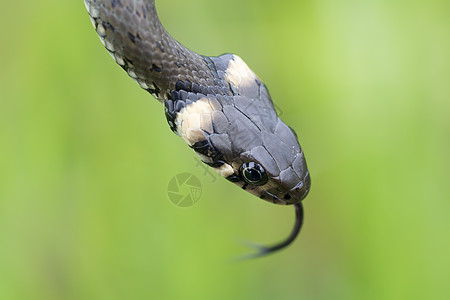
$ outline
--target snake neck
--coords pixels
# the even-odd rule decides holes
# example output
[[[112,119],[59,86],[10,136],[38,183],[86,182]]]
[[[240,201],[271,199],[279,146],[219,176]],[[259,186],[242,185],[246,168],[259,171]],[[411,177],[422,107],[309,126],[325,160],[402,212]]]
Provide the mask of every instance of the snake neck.
[[[172,98],[172,91],[176,90],[177,82],[183,82],[188,89],[194,84],[202,84],[206,86],[213,86],[218,84],[213,81],[217,76],[214,65],[209,58],[200,55],[186,48],[172,37],[165,29],[161,23],[157,14],[154,0],[84,0],[87,9],[97,32],[103,44],[117,63],[143,88],[160,101]]]

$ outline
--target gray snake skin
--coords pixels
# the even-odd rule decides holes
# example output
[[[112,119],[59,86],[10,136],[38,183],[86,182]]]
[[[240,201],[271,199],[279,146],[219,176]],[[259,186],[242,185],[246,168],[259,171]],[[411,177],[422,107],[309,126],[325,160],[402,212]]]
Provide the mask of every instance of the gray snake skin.
[[[266,86],[238,56],[231,54],[226,54],[216,57],[208,57],[200,55],[186,48],[169,35],[160,22],[156,12],[154,0],[84,0],[85,4],[97,33],[105,47],[114,59],[140,87],[147,91],[164,104],[166,117],[171,129],[193,149],[203,162],[215,169],[219,174],[243,189],[269,202],[286,205],[293,204],[296,208],[296,223],[292,232],[288,239],[274,246],[268,247],[260,246],[256,256],[271,253],[288,245],[294,240],[300,230],[303,218],[303,210],[301,202],[309,192],[311,182],[305,159],[295,132],[278,117]]]

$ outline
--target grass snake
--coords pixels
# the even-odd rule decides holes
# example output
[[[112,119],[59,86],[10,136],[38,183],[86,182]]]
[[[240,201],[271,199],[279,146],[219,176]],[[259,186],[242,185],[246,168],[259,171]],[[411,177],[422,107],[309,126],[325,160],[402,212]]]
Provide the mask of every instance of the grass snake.
[[[267,88],[259,78],[237,55],[225,54],[215,57],[202,56],[188,49],[175,40],[163,27],[157,15],[154,0],[84,0],[89,15],[99,37],[105,47],[114,59],[140,87],[152,94],[155,98],[164,104],[166,117],[171,130],[183,139],[196,153],[203,162],[216,170],[219,174],[243,189],[267,201],[277,204],[294,205],[296,213],[295,225],[289,237],[283,241],[273,246],[258,246],[254,256],[266,255],[289,245],[299,233],[303,220],[303,208],[301,202],[309,192],[311,182],[304,155],[295,132],[279,118]]]

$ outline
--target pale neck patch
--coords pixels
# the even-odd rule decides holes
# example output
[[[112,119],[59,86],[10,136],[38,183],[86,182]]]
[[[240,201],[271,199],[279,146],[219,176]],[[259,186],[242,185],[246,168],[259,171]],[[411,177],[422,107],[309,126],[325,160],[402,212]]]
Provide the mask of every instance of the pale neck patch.
[[[214,168],[215,172],[216,170],[218,174],[225,178],[226,178],[234,174],[234,170],[233,169],[229,164],[225,163],[222,166]]]
[[[225,71],[225,75],[224,77],[226,81],[237,87],[244,87],[242,88],[248,87],[254,84],[257,77],[254,73],[242,59],[238,55],[233,55],[233,57],[228,63],[227,69]]]
[[[212,121],[211,117],[213,109],[206,98],[202,98],[188,105],[182,109],[178,112],[175,120],[176,134],[183,138],[183,140],[191,146],[197,142],[201,141],[206,139],[205,132],[209,132],[212,127]]]

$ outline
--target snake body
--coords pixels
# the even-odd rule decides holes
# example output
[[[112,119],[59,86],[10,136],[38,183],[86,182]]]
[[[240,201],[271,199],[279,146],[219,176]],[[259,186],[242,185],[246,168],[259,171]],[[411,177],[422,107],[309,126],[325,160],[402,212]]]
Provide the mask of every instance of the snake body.
[[[178,135],[193,149],[203,162],[215,169],[220,175],[260,198],[273,203],[286,205],[291,204],[296,205],[297,222],[289,240],[272,247],[261,247],[261,253],[269,253],[282,248],[292,242],[299,230],[303,217],[301,202],[310,191],[310,178],[305,159],[295,132],[282,121],[277,114],[267,88],[249,67],[237,55],[227,54],[215,57],[202,56],[188,49],[175,40],[164,28],[157,15],[154,0],[84,0],[87,9],[97,33],[105,47],[114,59],[140,87],[147,91],[164,104],[166,118],[171,129]]]

